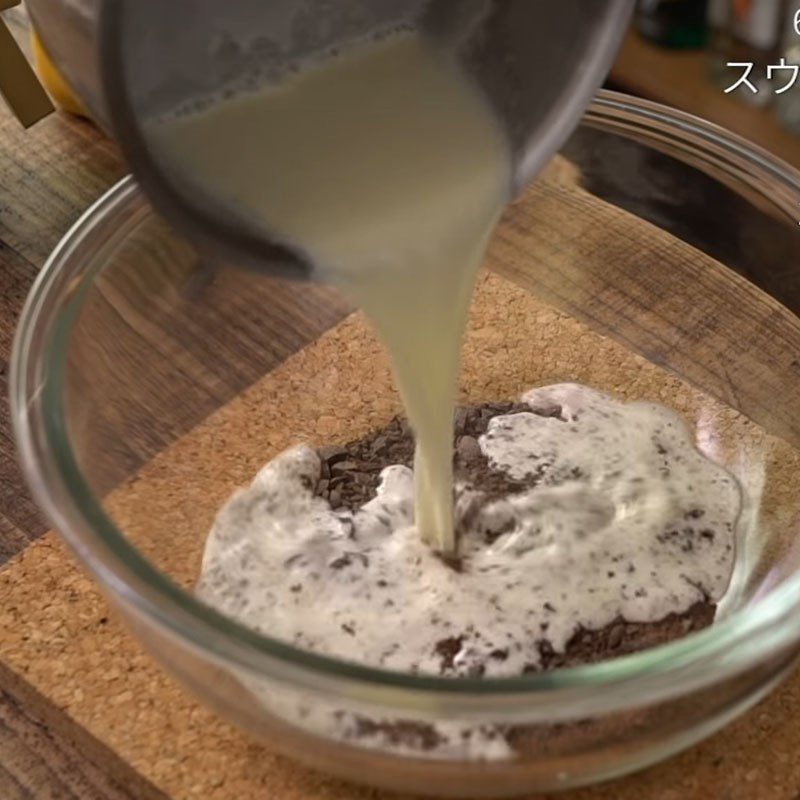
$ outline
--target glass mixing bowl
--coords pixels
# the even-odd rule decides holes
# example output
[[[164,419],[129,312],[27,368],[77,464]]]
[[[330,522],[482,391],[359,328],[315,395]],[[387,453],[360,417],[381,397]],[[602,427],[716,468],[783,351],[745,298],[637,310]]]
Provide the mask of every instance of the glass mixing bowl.
[[[696,426],[699,446],[738,475],[746,491],[734,576],[712,626],[669,643],[600,663],[509,679],[452,679],[393,673],[304,652],[240,626],[193,597],[204,541],[217,507],[277,451],[298,437],[324,444],[357,436],[390,417],[398,408],[381,352],[347,304],[327,287],[287,283],[207,263],[154,216],[132,179],[123,180],[85,213],[53,253],[25,306],[15,346],[12,379],[13,416],[24,470],[40,504],[145,647],[195,695],[272,746],[321,769],[370,784],[460,797],[495,796],[583,784],[639,769],[705,737],[756,702],[792,665],[800,647],[800,552],[795,545],[800,505],[795,488],[800,438],[800,286],[792,260],[800,251],[800,174],[756,147],[699,119],[643,101],[601,92],[579,129],[537,182],[509,207],[492,242],[465,345],[461,394],[465,400],[501,399],[533,384],[577,379],[626,397],[646,397],[675,407]],[[492,758],[476,758],[467,746],[427,747],[430,737],[472,726],[504,740]],[[353,721],[345,737],[331,720]]]

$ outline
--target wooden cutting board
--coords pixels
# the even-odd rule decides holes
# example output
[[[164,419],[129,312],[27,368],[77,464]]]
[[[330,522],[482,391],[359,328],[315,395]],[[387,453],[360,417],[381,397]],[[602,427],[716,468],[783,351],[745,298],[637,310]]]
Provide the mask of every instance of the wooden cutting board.
[[[6,403],[0,401],[0,793],[2,800],[230,797],[311,798],[377,798],[383,795],[319,776],[265,750],[189,699],[138,647],[45,523],[29,497],[16,464]],[[604,383],[602,372],[616,357],[638,381],[628,385],[655,396],[668,389],[690,415],[696,391],[635,358],[629,350],[605,342],[606,360],[596,359],[596,336],[583,323],[637,347],[651,362],[670,368],[723,402],[735,399],[752,419],[796,442],[796,422],[773,412],[770,398],[791,388],[797,362],[787,356],[800,342],[781,310],[757,292],[737,292],[738,279],[689,248],[624,213],[587,202],[570,167],[562,162],[529,198],[509,212],[494,241],[490,263],[494,271],[525,287],[535,283],[539,302],[498,279],[485,296],[498,304],[520,296],[539,336],[546,330],[566,376]],[[26,133],[0,108],[0,397],[7,397],[7,363],[15,320],[37,271],[69,224],[126,171],[114,147],[87,123],[55,114]],[[790,800],[800,797],[800,678],[797,674],[747,715],[708,741],[669,762],[617,783],[560,796],[579,800],[606,798],[706,798]],[[133,469],[152,470],[155,464],[178,466],[193,442],[203,441],[214,422],[236,429],[243,402],[257,401],[299,367],[286,358],[319,360],[342,335],[359,353],[375,354],[373,372],[386,382],[385,367],[360,319],[348,319],[318,342],[321,333],[346,315],[343,305],[315,327],[294,319],[295,339],[280,353],[262,353],[246,337],[237,342],[245,356],[222,376],[217,394],[190,405],[160,438],[141,443]],[[504,349],[489,321],[494,310],[490,301],[472,321],[471,358]],[[537,366],[528,360],[527,373],[509,373],[508,391],[559,362]],[[690,304],[672,290],[683,281],[699,287]],[[709,370],[706,346],[725,356],[719,369]],[[12,30],[25,44],[25,20],[13,11]],[[480,396],[481,386],[468,381],[463,388]],[[254,463],[267,455],[255,449],[249,453]],[[753,433],[735,414],[729,421]]]
[[[799,440],[796,421],[771,406],[775,391],[790,392],[794,384],[786,349],[800,352],[800,334],[777,304],[698,251],[622,211],[595,201],[582,191],[570,165],[559,160],[541,182],[510,209],[494,239],[470,319],[460,391],[467,402],[513,395],[539,381],[579,380],[617,393],[667,402],[695,422],[703,414],[720,432],[720,454],[743,445],[769,458],[772,492],[789,494],[800,463],[792,446],[767,436],[753,419],[789,440]],[[52,532],[46,533],[7,562],[0,572],[0,682],[21,714],[36,713],[61,741],[67,741],[106,782],[135,797],[201,798],[368,798],[377,793],[315,774],[262,748],[189,698],[138,646]],[[137,468],[136,480],[124,482],[110,495],[109,506],[120,520],[144,505],[159,523],[151,529],[139,514],[130,531],[137,545],[188,589],[195,577],[203,540],[195,534],[234,485],[244,483],[265,459],[299,435],[324,440],[351,437],[388,418],[398,407],[384,357],[359,314],[344,318],[275,365],[262,367],[264,375]],[[800,707],[800,682],[794,677],[750,714],[707,742],[665,764],[609,786],[577,791],[574,798],[793,798],[800,790],[800,734],[793,722]],[[279,428],[265,421],[277,401],[286,410]],[[168,487],[183,487],[182,502],[164,501]],[[147,533],[168,523],[171,541]],[[693,285],[691,307],[675,287]],[[747,416],[732,411],[724,402],[734,397]],[[198,471],[197,453],[209,463]],[[186,469],[195,473],[187,491]],[[362,386],[372,386],[368,401]]]

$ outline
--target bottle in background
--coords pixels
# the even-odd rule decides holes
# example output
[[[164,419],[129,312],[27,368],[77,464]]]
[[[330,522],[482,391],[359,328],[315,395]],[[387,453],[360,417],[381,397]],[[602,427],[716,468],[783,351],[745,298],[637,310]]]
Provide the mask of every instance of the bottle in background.
[[[709,45],[710,70],[713,81],[725,90],[737,81],[744,70],[727,66],[728,62],[753,63],[748,80],[758,89],[755,94],[743,84],[730,94],[751,105],[766,106],[775,98],[767,76],[767,66],[778,62],[780,56],[782,32],[786,6],[785,0],[710,0],[708,9],[710,30]]]
[[[707,0],[638,0],[636,16],[636,27],[640,34],[647,39],[665,47],[685,49],[704,47],[707,37]]]
[[[800,0],[795,0],[790,3],[786,13],[781,56],[785,59],[785,64],[800,66]],[[776,94],[774,98],[774,110],[777,118],[783,126],[796,134],[800,134],[800,80],[793,87],[780,94]]]

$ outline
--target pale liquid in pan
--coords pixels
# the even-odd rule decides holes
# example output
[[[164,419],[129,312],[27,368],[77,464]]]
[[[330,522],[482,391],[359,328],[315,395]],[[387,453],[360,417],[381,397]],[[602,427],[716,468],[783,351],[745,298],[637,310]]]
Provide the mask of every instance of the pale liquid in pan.
[[[417,440],[415,463],[415,528],[435,550],[453,551],[452,424],[461,335],[477,269],[491,230],[510,191],[510,156],[502,130],[480,94],[454,62],[413,35],[404,34],[356,48],[313,67],[276,87],[237,96],[156,125],[152,136],[195,180],[257,218],[281,239],[301,247],[324,277],[339,286],[368,314],[390,355],[398,385]]]

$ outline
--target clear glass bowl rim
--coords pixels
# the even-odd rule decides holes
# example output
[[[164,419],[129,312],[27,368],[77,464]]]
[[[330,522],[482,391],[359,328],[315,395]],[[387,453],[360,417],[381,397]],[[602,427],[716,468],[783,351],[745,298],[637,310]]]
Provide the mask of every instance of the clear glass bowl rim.
[[[511,713],[527,697],[545,714],[578,705],[585,714],[659,701],[700,688],[740,672],[800,640],[800,572],[753,604],[704,630],[663,646],[597,664],[514,678],[470,679],[420,676],[375,669],[307,652],[258,634],[207,607],[148,563],[107,517],[82,478],[69,445],[60,397],[70,327],[90,282],[128,230],[149,212],[145,200],[129,175],[113,187],[81,216],[54,250],[38,276],[21,313],[11,358],[10,393],[12,419],[21,465],[35,499],[70,547],[112,600],[213,663],[288,682],[309,691],[366,695],[381,703],[430,711],[433,701],[440,712],[492,713],[503,707]],[[666,149],[709,163],[761,192],[769,186],[769,202],[793,218],[800,205],[800,173],[771,154],[720,127],[674,109],[602,89],[588,110],[583,123],[622,135],[637,132]],[[132,223],[110,225],[109,218],[123,209]]]

